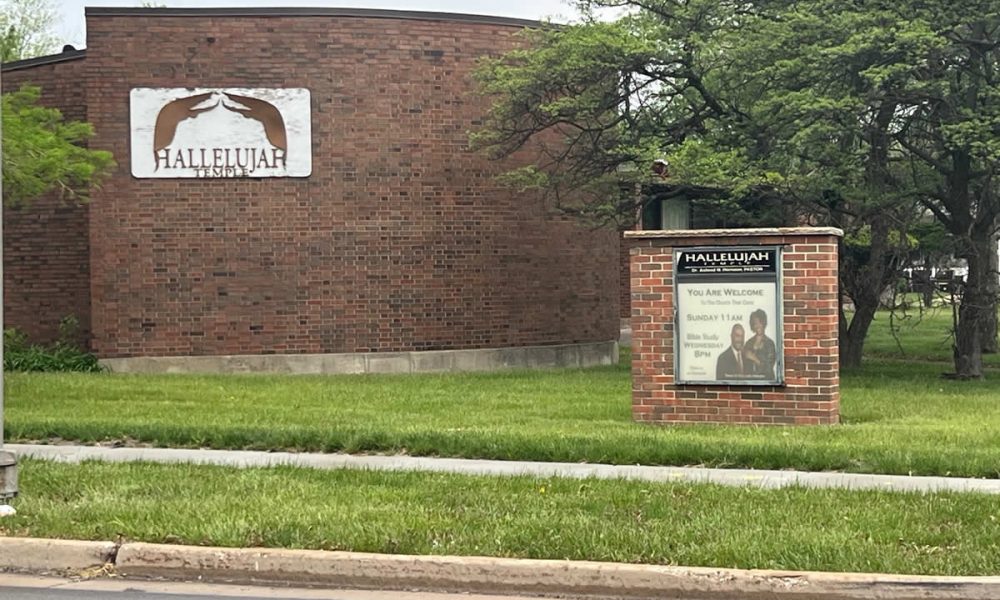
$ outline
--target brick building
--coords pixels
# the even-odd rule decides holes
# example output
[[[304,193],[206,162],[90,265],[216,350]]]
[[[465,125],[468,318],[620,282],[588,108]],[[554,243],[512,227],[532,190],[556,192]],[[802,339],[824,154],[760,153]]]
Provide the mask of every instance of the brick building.
[[[29,83],[41,87],[43,102],[96,127],[92,146],[112,151],[119,165],[85,206],[67,205],[54,196],[3,214],[6,320],[39,341],[53,340],[60,319],[71,314],[80,321],[82,341],[117,370],[272,370],[302,372],[442,370],[517,365],[592,364],[617,360],[619,244],[615,231],[596,232],[548,211],[540,199],[498,186],[494,175],[530,160],[527,153],[502,164],[468,150],[468,134],[481,120],[489,101],[476,95],[471,75],[479,57],[516,47],[518,31],[537,23],[480,16],[346,9],[148,9],[88,8],[86,50],[3,65],[4,91]],[[149,155],[136,153],[137,95],[189,89],[189,109],[204,95],[239,117],[251,112],[233,89],[306,90],[305,123],[311,162],[307,176],[228,177],[197,170],[191,178],[163,176],[162,165],[193,167],[198,153],[172,155],[159,139],[164,107],[157,118],[156,143]],[[287,113],[277,135],[261,120],[273,144],[303,142]],[[140,163],[155,161],[147,178]]]

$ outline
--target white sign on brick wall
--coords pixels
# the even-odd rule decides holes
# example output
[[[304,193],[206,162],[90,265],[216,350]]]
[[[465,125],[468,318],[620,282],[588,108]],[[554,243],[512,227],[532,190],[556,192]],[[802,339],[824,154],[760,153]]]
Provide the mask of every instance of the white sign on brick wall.
[[[131,173],[138,178],[182,178],[305,177],[311,175],[311,107],[309,90],[302,88],[272,89],[248,88],[133,88],[130,95],[131,151]]]

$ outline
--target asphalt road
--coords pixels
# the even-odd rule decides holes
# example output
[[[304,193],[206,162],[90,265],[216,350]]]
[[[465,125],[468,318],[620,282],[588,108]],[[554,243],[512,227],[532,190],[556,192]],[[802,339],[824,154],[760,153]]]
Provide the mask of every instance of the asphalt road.
[[[132,581],[104,578],[78,581],[58,578],[27,576],[0,573],[0,599],[5,600],[225,600],[235,598],[243,600],[539,600],[506,596],[495,596],[472,594],[446,594],[390,591],[333,590],[320,589],[262,587],[239,585],[214,585],[197,583]]]

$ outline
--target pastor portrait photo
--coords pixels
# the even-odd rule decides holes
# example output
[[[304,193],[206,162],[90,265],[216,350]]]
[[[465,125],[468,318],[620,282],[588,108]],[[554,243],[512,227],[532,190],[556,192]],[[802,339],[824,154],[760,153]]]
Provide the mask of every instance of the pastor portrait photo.
[[[765,310],[758,309],[749,314],[748,323],[750,334],[749,338],[743,324],[734,324],[730,331],[730,346],[718,356],[716,367],[716,381],[735,380],[774,380],[777,355],[775,342],[764,333],[769,319]]]

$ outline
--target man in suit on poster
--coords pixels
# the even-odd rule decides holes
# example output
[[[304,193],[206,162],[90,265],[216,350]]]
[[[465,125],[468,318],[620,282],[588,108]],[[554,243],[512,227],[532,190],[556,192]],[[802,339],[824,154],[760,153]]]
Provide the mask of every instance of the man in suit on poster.
[[[736,324],[732,327],[731,334],[731,346],[717,358],[716,380],[720,381],[738,379],[742,379],[744,375],[744,369],[743,350],[745,338],[745,331],[742,325]]]

